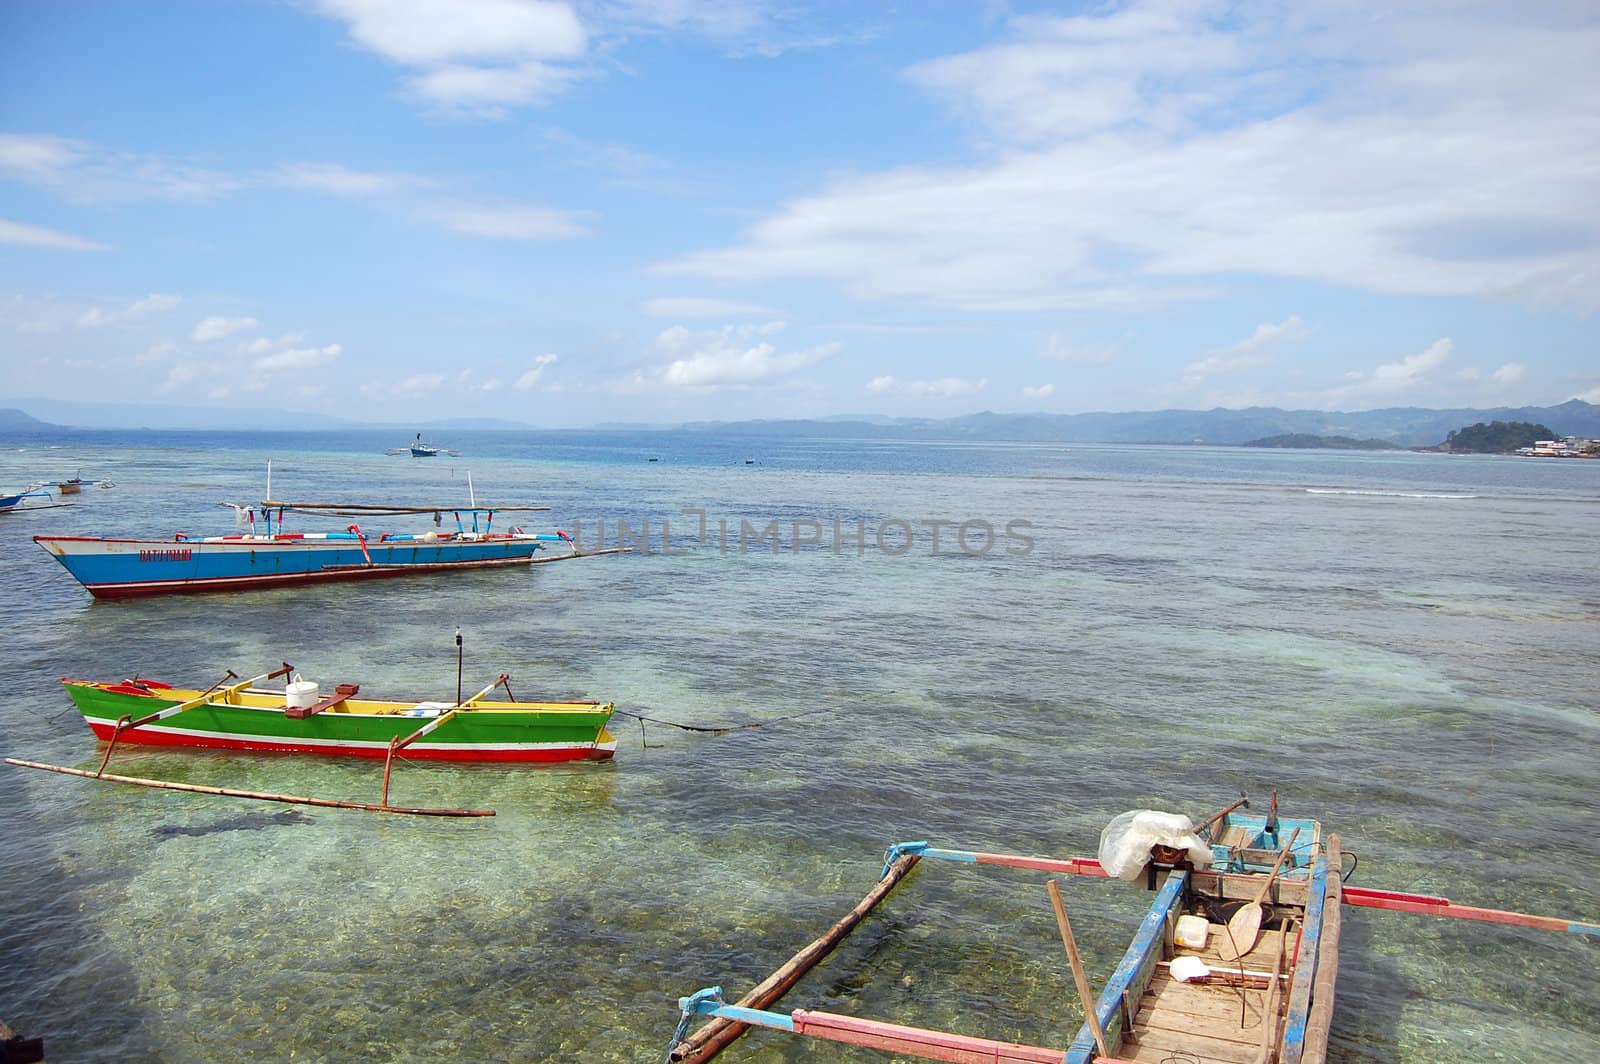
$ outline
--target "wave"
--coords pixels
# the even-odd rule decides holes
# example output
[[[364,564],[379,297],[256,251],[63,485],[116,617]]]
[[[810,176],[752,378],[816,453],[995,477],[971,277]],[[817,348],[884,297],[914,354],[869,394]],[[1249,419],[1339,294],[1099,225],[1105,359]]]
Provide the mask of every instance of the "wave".
[[[1446,499],[1455,500],[1476,499],[1482,497],[1476,494],[1438,493],[1390,490],[1307,488],[1307,492],[1313,494],[1369,496],[1426,499]]]

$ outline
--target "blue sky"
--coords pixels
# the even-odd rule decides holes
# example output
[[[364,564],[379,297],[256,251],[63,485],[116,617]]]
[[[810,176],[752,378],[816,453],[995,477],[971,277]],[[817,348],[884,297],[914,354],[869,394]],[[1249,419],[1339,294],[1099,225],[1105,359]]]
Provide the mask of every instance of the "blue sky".
[[[1346,409],[1600,402],[1600,13],[1592,3],[1244,4],[1183,0],[1105,5],[768,3],[761,0],[223,0],[59,3],[21,0],[0,6],[0,356],[6,397],[288,409],[383,422],[482,415],[546,426],[860,414],[949,416],[978,410],[1072,412],[1259,405]]]

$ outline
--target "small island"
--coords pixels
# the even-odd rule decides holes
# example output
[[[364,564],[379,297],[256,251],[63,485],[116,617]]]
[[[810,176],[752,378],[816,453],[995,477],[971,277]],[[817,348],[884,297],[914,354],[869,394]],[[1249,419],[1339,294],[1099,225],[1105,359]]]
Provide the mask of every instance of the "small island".
[[[1449,433],[1445,441],[1430,449],[1451,453],[1506,454],[1515,453],[1524,448],[1531,448],[1536,442],[1560,439],[1554,431],[1544,424],[1515,421],[1494,421],[1487,423],[1478,423]]]
[[[1404,450],[1400,445],[1387,441],[1375,439],[1359,439],[1343,436],[1325,436],[1303,433],[1288,433],[1246,442],[1243,446],[1265,448],[1367,450]]]

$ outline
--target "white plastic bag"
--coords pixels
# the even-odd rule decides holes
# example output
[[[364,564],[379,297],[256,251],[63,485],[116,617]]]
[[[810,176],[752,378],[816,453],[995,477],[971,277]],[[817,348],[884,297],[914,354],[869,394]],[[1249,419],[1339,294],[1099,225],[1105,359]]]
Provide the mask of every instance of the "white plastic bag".
[[[1151,846],[1160,845],[1187,850],[1189,860],[1198,869],[1208,868],[1211,863],[1211,849],[1195,832],[1195,826],[1188,816],[1152,810],[1134,810],[1118,815],[1103,829],[1097,857],[1108,875],[1131,881],[1136,879],[1150,859]]]

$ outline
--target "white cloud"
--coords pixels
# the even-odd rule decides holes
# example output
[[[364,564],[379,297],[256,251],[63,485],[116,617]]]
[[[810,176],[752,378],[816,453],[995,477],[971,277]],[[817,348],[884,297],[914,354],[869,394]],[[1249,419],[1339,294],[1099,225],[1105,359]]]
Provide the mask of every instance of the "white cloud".
[[[587,39],[581,23],[569,4],[529,0],[319,0],[318,6],[326,14],[344,21],[353,41],[397,63],[420,65],[472,60],[502,60],[519,57],[570,58],[583,54]]]
[[[0,219],[0,244],[66,250],[107,250],[107,246],[89,239],[51,229]]]
[[[180,296],[168,294],[153,293],[143,298],[135,301],[128,306],[127,313],[130,317],[141,317],[146,315],[157,314],[173,309],[181,304],[182,300]]]
[[[97,306],[87,309],[79,316],[77,324],[82,327],[100,327],[128,321],[132,321],[163,313],[181,304],[181,297],[162,294],[152,294],[122,306]]]
[[[530,104],[553,95],[575,77],[574,73],[542,63],[528,62],[513,67],[497,68],[466,66],[448,66],[439,68],[413,78],[410,84],[418,95],[428,100],[474,111],[484,116],[499,117],[501,105]]]
[[[164,384],[164,390],[172,390],[189,385],[197,379],[214,373],[214,368],[210,363],[194,360],[177,361],[169,366]]]
[[[578,222],[575,214],[554,209],[527,205],[511,205],[498,207],[454,205],[434,208],[426,213],[450,230],[464,235],[511,240],[550,240],[567,239],[587,235],[587,230]]]
[[[715,330],[695,331],[676,325],[661,332],[656,339],[657,357],[666,361],[649,370],[638,370],[608,385],[611,391],[627,394],[663,389],[710,391],[725,388],[743,388],[774,382],[834,356],[842,347],[837,341],[798,351],[782,351],[769,339],[786,330],[785,322],[775,321],[760,324],[730,325]]]
[[[1076,345],[1064,333],[1052,332],[1047,337],[1039,356],[1050,360],[1093,365],[1106,364],[1115,358],[1115,350],[1105,347],[1083,348]]]
[[[252,317],[230,318],[214,315],[207,317],[195,325],[191,333],[191,340],[202,343],[210,342],[238,332],[256,328],[260,324]]]
[[[427,102],[452,107],[475,107],[535,103],[549,96],[575,75],[571,68],[555,65],[582,59],[587,47],[587,34],[572,5],[541,0],[317,0],[322,13],[344,22],[352,40],[362,47],[417,71],[409,83],[415,93]]]
[[[1292,315],[1280,323],[1263,323],[1258,325],[1250,337],[1236,343],[1212,350],[1206,354],[1216,356],[1229,356],[1250,354],[1270,345],[1304,339],[1309,333],[1303,322],[1297,315]]]
[[[1352,400],[1369,401],[1394,400],[1420,391],[1434,378],[1451,356],[1453,344],[1449,338],[1441,338],[1421,352],[1396,361],[1379,365],[1369,374],[1357,371],[1345,374],[1349,382],[1322,393],[1323,402],[1335,404]]]
[[[1527,369],[1523,364],[1515,362],[1509,362],[1496,369],[1490,376],[1496,383],[1507,386],[1514,385],[1522,382],[1527,377]]]
[[[85,144],[68,138],[38,135],[0,134],[0,172],[41,183],[73,165],[85,151]]]
[[[323,163],[297,163],[283,166],[275,173],[275,182],[285,187],[315,191],[348,198],[362,198],[410,189],[429,184],[428,180],[407,174],[354,170],[337,164]]]
[[[553,353],[548,353],[535,358],[533,368],[522,374],[513,384],[514,390],[525,391],[535,388],[540,382],[547,367],[558,361],[558,356]]]
[[[257,373],[266,374],[290,370],[304,370],[327,364],[337,359],[342,352],[341,344],[333,343],[322,347],[294,348],[281,351],[257,359],[250,365]]]
[[[949,377],[932,380],[899,380],[889,374],[870,379],[866,386],[867,391],[874,394],[921,398],[951,398],[976,394],[987,388],[987,379],[969,379]]]
[[[237,190],[243,183],[230,175],[150,154],[103,151],[83,141],[51,136],[0,134],[0,172],[55,192],[70,200],[92,203],[117,203],[151,199],[175,201],[205,201]]]
[[[405,397],[433,395],[446,382],[446,376],[441,373],[424,373],[410,375],[396,382],[390,390],[395,395]]]
[[[1039,400],[1051,398],[1056,393],[1056,386],[1053,382],[1035,386],[1024,386],[1021,390],[1021,394],[1026,398]]]
[[[661,297],[644,301],[640,306],[643,311],[654,316],[695,319],[726,317],[764,316],[772,313],[771,309],[757,305],[712,298],[682,297]]]
[[[659,272],[731,283],[820,278],[859,298],[977,309],[1133,306],[1206,295],[1208,282],[1241,274],[1310,280],[1390,293],[1482,296],[1531,304],[1600,309],[1600,198],[1592,194],[1600,157],[1591,108],[1592,56],[1600,53],[1600,25],[1558,5],[1516,12],[1489,3],[1453,9],[1446,20],[1430,8],[1386,8],[1379,21],[1334,17],[1317,7],[1149,3],[1096,7],[1077,17],[1012,19],[1006,44],[917,65],[907,75],[973,120],[976,163],[838,175],[751,225],[736,244],[657,264]]]

